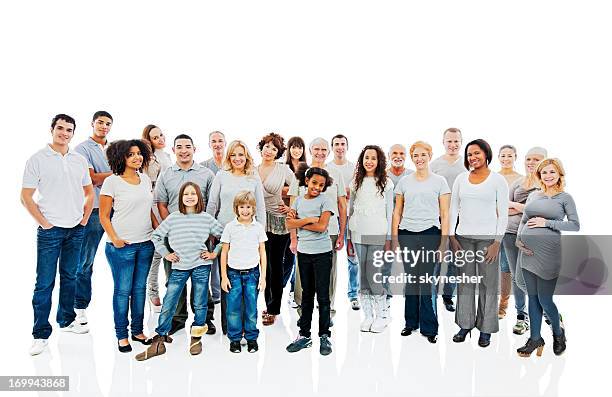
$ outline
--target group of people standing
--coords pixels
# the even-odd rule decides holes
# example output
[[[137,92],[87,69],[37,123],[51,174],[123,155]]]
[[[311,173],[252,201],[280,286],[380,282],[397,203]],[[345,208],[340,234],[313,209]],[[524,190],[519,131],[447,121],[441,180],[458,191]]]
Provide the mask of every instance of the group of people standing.
[[[480,276],[479,283],[406,284],[403,337],[417,330],[432,343],[436,343],[438,331],[437,294],[440,286],[444,307],[454,313],[459,330],[452,339],[462,343],[474,327],[480,331],[479,346],[486,347],[507,311],[510,292],[514,297],[518,317],[513,332],[520,335],[530,330],[530,338],[517,352],[524,357],[537,350],[539,356],[545,343],[539,332],[543,315],[552,327],[555,355],[565,351],[565,330],[553,296],[561,265],[560,232],[580,229],[573,197],[564,191],[565,170],[558,159],[548,158],[545,148],[530,148],[525,157],[525,177],[514,170],[517,152],[510,144],[499,149],[500,172],[490,170],[494,152],[484,139],[475,139],[463,147],[461,130],[449,127],[443,134],[444,155],[433,160],[432,145],[420,140],[408,147],[395,143],[386,154],[378,145],[366,145],[354,164],[347,159],[348,137],[338,134],[330,141],[317,137],[307,146],[301,137],[284,138],[274,132],[264,136],[257,145],[262,161],[257,167],[246,144],[238,139],[227,144],[223,132],[215,131],[208,135],[212,157],[198,165],[193,159],[196,148],[193,138],[185,134],[175,136],[172,148],[176,161],[166,151],[166,138],[159,126],[147,125],[139,139],[107,141],[114,120],[108,112],[98,111],[92,116],[92,135],[73,150],[68,147],[77,125],[73,118],[61,113],[51,123],[52,142],[29,158],[24,171],[21,201],[37,223],[37,272],[33,301],[34,319],[32,355],[43,353],[52,330],[48,319],[57,269],[61,277],[57,321],[63,332],[88,333],[86,310],[91,301],[93,264],[100,241],[106,232],[105,252],[114,280],[113,309],[118,351],[131,352],[130,340],[147,346],[135,359],[145,360],[164,353],[174,334],[185,327],[189,306],[195,315],[190,330],[190,355],[202,353],[202,335],[215,333],[214,308],[220,303],[222,332],[228,335],[230,352],[258,351],[257,296],[262,291],[267,308],[260,314],[263,326],[272,326],[281,310],[285,285],[291,282],[290,305],[299,311],[299,336],[286,347],[290,353],[312,346],[311,325],[317,297],[321,355],[330,355],[337,276],[337,253],[346,246],[348,282],[347,297],[353,310],[362,310],[361,332],[381,333],[389,325],[392,288],[387,282],[374,282],[374,272],[390,275],[392,265],[374,266],[375,253],[397,248],[485,252],[483,261],[474,257],[462,264],[421,259],[418,263],[403,263],[407,272],[439,275],[445,267],[447,275]],[[145,301],[160,315],[154,337],[143,334]],[[165,296],[160,300],[159,269],[162,262],[167,279]],[[406,166],[407,156],[413,161],[415,171]],[[188,280],[192,281],[189,295],[185,288]],[[335,159],[327,162],[331,150]]]

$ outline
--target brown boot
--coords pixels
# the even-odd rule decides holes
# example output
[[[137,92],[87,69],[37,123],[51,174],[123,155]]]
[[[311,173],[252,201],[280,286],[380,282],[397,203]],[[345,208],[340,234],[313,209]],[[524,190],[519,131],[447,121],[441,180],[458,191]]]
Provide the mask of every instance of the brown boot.
[[[512,286],[512,278],[511,273],[501,272],[501,276],[500,287],[501,287],[500,296],[498,316],[499,319],[503,319],[505,317],[511,290]]]
[[[164,341],[172,342],[170,341],[172,340],[165,336],[156,335],[153,339],[151,345],[143,352],[135,356],[137,361],[143,361],[156,356],[164,354],[166,350],[164,343]]]
[[[191,339],[189,351],[191,355],[199,355],[202,351],[202,344],[201,340],[203,335],[207,332],[209,326],[206,325],[202,326],[191,326]]]

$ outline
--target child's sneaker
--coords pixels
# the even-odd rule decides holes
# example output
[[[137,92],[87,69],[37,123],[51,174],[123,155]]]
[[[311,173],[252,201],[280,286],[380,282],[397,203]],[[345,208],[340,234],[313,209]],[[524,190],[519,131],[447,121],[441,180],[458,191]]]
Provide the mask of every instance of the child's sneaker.
[[[253,353],[258,351],[258,344],[256,340],[248,340],[247,343],[247,349],[249,353]]]
[[[517,314],[517,321],[516,323],[513,327],[513,333],[518,335],[522,335],[523,334],[527,331],[529,330],[529,322],[528,318],[524,315],[523,314],[519,314],[518,316]]]
[[[324,335],[320,337],[320,354],[324,356],[330,355],[332,351],[331,340],[330,342],[328,335]]]
[[[297,339],[287,346],[286,350],[291,353],[300,351],[301,350],[312,346],[312,340],[310,337],[306,337],[301,335],[299,335]]]
[[[235,353],[240,353],[241,351],[241,346],[240,341],[231,341],[230,344],[230,349],[229,347],[230,352]]]

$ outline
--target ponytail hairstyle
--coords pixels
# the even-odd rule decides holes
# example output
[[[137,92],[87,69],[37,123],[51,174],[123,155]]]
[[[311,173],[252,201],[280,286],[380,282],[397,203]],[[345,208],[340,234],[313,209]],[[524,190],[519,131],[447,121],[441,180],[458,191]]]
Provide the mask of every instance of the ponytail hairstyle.
[[[299,186],[306,186],[305,180],[306,176],[305,174],[309,167],[307,163],[305,162],[300,162],[298,165],[297,169],[295,171],[295,176],[299,183]]]
[[[363,163],[366,150],[375,150],[377,157],[377,166],[374,172],[374,176],[376,181],[376,185],[381,196],[383,196],[387,183],[386,160],[386,156],[383,150],[378,145],[367,145],[362,150],[358,158],[353,177],[355,193],[359,190],[366,175],[366,171]]]

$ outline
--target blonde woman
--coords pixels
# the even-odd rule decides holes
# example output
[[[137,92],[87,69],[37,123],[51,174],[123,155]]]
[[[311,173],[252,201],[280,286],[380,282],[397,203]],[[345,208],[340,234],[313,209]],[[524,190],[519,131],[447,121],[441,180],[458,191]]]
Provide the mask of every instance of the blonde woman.
[[[245,143],[239,140],[235,140],[230,143],[223,162],[223,170],[219,170],[214,179],[209,195],[206,212],[213,216],[224,226],[235,218],[233,203],[235,196],[242,191],[248,191],[254,194],[256,202],[255,217],[259,223],[266,227],[266,212],[262,182],[254,166],[253,159]],[[223,334],[227,333],[225,292],[222,292],[221,306],[222,312],[222,326]]]
[[[564,191],[565,179],[565,172],[559,159],[552,158],[542,160],[537,166],[536,175],[541,190],[531,194],[526,203],[518,231],[516,244],[520,251],[520,263],[529,298],[530,336],[525,345],[517,350],[519,356],[528,357],[535,349],[540,356],[545,343],[540,334],[543,311],[547,314],[553,330],[553,350],[556,355],[561,355],[566,349],[565,331],[561,324],[558,310],[553,300],[553,295],[560,272],[561,264],[561,231],[578,231],[580,226],[575,204],[572,196]]]
[[[503,246],[500,246],[500,274],[501,278],[500,283],[500,297],[498,314],[499,320],[505,317],[512,285],[512,277],[508,262],[507,255]],[[517,149],[512,145],[504,145],[499,149],[498,157],[501,167],[499,174],[503,176],[509,186],[523,175],[514,170],[514,167],[517,156]]]

